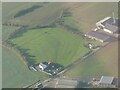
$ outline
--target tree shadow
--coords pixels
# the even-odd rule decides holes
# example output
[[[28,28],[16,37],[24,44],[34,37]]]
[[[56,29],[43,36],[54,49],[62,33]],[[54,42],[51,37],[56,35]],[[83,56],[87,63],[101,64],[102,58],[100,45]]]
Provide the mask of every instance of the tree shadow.
[[[11,39],[22,36],[23,34],[24,33],[28,31],[27,26],[23,27],[19,28],[21,29],[15,31],[15,32],[10,35],[9,39]]]
[[[38,5],[34,5],[31,7],[20,11],[13,17],[16,18],[17,18],[25,15],[32,12],[37,9],[43,7],[43,6]]]
[[[29,50],[31,49],[24,49],[20,47],[17,47],[19,50],[21,54],[26,60],[28,62],[28,66],[34,65],[36,62],[35,56],[29,54]]]

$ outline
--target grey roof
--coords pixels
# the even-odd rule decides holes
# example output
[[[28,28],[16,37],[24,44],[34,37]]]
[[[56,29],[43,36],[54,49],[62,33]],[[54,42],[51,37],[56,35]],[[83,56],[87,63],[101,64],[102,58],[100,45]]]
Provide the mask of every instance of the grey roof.
[[[106,23],[105,26],[105,28],[113,32],[117,32],[118,31],[118,27],[114,25]]]
[[[100,83],[105,84],[112,84],[114,77],[106,76],[102,76],[100,80]]]
[[[102,23],[100,23],[104,25],[106,29],[108,29],[113,32],[119,31],[118,30],[120,27],[120,20],[119,19],[115,19],[115,23],[114,24],[114,19],[112,17],[110,18]]]
[[[50,65],[49,63],[45,69],[48,70],[53,70],[62,69],[64,67],[62,65],[55,63],[50,63]]]
[[[86,34],[97,39],[105,41],[110,38],[108,35],[95,31],[91,31]]]
[[[115,23],[114,24],[114,19],[112,17],[102,23],[105,27],[106,22],[107,23],[114,26],[118,27],[119,21],[119,19],[115,19]]]

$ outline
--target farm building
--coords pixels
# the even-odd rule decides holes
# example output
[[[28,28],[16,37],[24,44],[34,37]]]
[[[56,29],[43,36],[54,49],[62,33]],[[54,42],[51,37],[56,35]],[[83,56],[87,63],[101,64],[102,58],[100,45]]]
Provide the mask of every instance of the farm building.
[[[44,71],[45,67],[46,69],[49,63],[47,62],[43,62],[39,64],[39,67],[42,71],[43,69]]]
[[[107,35],[99,32],[93,31],[89,31],[91,32],[88,32],[84,35],[87,37],[92,39],[97,40],[101,42],[105,42],[106,41],[111,37]]]
[[[114,77],[106,76],[102,76],[100,80],[99,85],[103,87],[111,87],[113,84]]]
[[[39,64],[39,67],[41,70],[51,74],[55,74],[59,72],[59,71],[63,69],[63,66],[56,63],[44,62],[43,62]]]
[[[119,19],[115,19],[114,17],[107,17],[102,20],[96,23],[96,27],[97,25],[98,29],[101,29],[108,33],[115,34],[113,33],[118,33],[119,28],[120,28],[118,24],[119,24]]]

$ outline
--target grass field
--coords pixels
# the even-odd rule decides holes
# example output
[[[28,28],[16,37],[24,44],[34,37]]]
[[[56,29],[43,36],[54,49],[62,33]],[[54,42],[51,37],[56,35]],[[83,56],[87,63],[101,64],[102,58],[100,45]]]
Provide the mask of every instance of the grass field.
[[[28,49],[28,51],[27,51],[30,55],[35,56],[34,58],[37,64],[43,61],[48,61],[55,62],[61,64],[65,66],[70,64],[78,58],[84,55],[89,49],[85,47],[84,46],[84,41],[81,37],[71,33],[63,29],[57,28],[44,28],[46,29],[42,29],[30,30],[25,33],[20,37],[18,37],[14,39],[12,39],[12,42],[16,44],[22,48],[24,49]]]
[[[25,2],[19,2],[21,3],[15,2],[6,2],[2,3],[2,13],[3,17],[2,15],[2,21],[3,23],[12,19],[13,19],[14,15],[20,11],[30,7],[34,5],[43,5],[43,3],[39,3],[33,2],[35,3]]]
[[[62,3],[49,3],[45,4],[41,3],[3,3],[3,20],[4,22],[7,21],[17,24],[27,25],[34,26],[40,25],[44,25],[54,22],[54,20],[56,20],[60,15],[63,8],[64,7]],[[16,13],[20,12],[20,11],[28,8],[34,6],[32,5],[37,5],[42,6],[44,7],[41,7],[21,17],[13,18]],[[15,9],[13,11],[13,8],[17,8]],[[11,11],[12,9],[12,13]]]
[[[12,87],[16,88],[20,88],[33,83],[37,81],[38,80],[44,80],[46,77],[46,75],[41,74],[43,73],[37,72],[33,72],[28,69],[20,59],[21,58],[17,56],[14,52],[15,51],[12,51],[4,47],[1,48],[3,49],[2,56],[2,87],[5,88],[12,88]]]
[[[2,8],[2,21],[3,23],[7,22],[11,22],[16,24],[29,25],[31,27],[39,25],[39,26],[48,24],[53,22],[58,18],[60,17],[61,13],[65,8],[69,9],[72,14],[72,16],[65,18],[64,24],[76,28],[82,32],[85,33],[95,27],[95,23],[103,18],[108,16],[112,16],[112,12],[115,12],[115,16],[117,16],[117,3],[85,3],[31,3],[26,3],[28,2],[20,3],[14,2],[5,3],[4,1]],[[12,42],[17,44],[19,46],[24,49],[26,49],[26,53],[29,53],[32,57],[32,58],[28,60],[33,64],[35,63],[39,63],[43,61],[52,61],[58,63],[59,63],[65,66],[72,63],[75,60],[80,57],[84,54],[89,50],[83,46],[86,41],[85,41],[79,36],[73,34],[65,30],[58,28],[47,28],[45,29],[29,30],[29,31],[25,33],[20,37],[15,38],[11,40]],[[117,43],[113,43],[106,47],[84,62],[77,66],[66,74],[67,75],[71,77],[75,77],[93,75],[93,76],[100,75],[113,75],[113,76],[117,75],[117,65],[116,67],[117,61]],[[19,57],[12,51],[10,51],[3,47],[3,87],[22,87],[36,81],[36,80],[40,79],[44,79],[43,75],[39,73],[30,72],[27,67],[23,64]],[[5,41],[9,36],[14,31],[19,29],[19,27],[9,27],[4,26],[2,30],[2,40]],[[22,10],[23,10],[31,7],[35,5],[42,5],[43,7],[37,9],[32,12],[31,12],[20,17],[14,18],[12,17]],[[112,65],[112,67],[115,70],[111,70],[111,67]],[[25,79],[29,79],[26,82]],[[109,49],[109,54],[108,52]]]
[[[68,72],[67,71],[66,76],[74,77],[89,76],[102,76],[104,75],[113,76],[117,77],[118,73],[118,44],[119,43],[116,42],[112,43],[106,47],[99,51],[93,56],[89,58],[85,61],[72,69]]]
[[[46,3],[48,4],[40,3],[3,3],[3,21],[9,21],[15,23],[24,24],[32,26],[41,25],[45,25],[55,21],[60,16],[62,11],[67,8],[72,14],[72,16],[68,18],[66,18],[64,23],[67,25],[69,25],[75,28],[78,28],[80,31],[85,32],[90,30],[94,27],[96,22],[108,16],[112,16],[112,13],[115,12],[115,16],[119,15],[118,14],[118,9],[117,11],[118,6],[117,3],[110,2],[108,3],[98,3],[100,2],[91,3],[85,2],[87,3]],[[34,5],[42,5],[43,7],[37,9],[32,12],[25,15],[21,17],[15,18],[13,18],[14,15],[20,11],[28,8]],[[17,8],[15,9],[13,11],[13,8]]]
[[[117,67],[118,55],[117,49],[118,45],[117,43],[113,43],[103,49],[93,56],[89,58],[84,62],[77,66],[73,69],[67,73],[66,72],[66,76],[76,77],[83,76],[90,76],[88,75],[94,76],[99,75],[97,76],[106,75],[117,76]],[[74,26],[84,33],[88,32],[86,31],[90,31],[95,27],[95,23],[100,20],[108,16],[112,16],[112,12],[114,12],[116,17],[117,17],[118,13],[118,3],[77,3],[78,4],[74,3],[71,7],[71,11],[73,14],[72,18],[68,19],[68,21],[72,21],[72,23],[70,22],[65,23],[67,24],[74,27]],[[113,70],[111,70],[111,65],[113,68]],[[94,42],[90,40],[89,42]],[[78,26],[80,27],[77,27]]]
[[[7,40],[10,35],[10,34],[19,29],[19,27],[9,26],[3,26],[2,29],[2,41],[3,41]]]
[[[10,3],[11,2],[7,3],[3,2],[5,3],[2,3],[2,21],[3,23],[11,19],[15,14],[16,13],[21,9],[22,9],[26,6],[27,7],[27,5],[26,4],[28,3]]]

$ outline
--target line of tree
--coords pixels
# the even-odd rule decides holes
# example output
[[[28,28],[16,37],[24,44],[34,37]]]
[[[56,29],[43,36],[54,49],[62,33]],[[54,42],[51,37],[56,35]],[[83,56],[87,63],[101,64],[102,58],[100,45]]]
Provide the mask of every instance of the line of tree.
[[[64,23],[64,17],[69,17],[73,14],[70,12],[69,13],[69,9],[68,11],[67,9],[63,11],[62,16],[53,22],[47,25],[41,26],[42,25],[38,25],[34,27],[31,27],[24,25],[19,26],[21,27],[19,30],[17,30],[11,34],[10,34],[9,38],[4,42],[6,42],[8,46],[13,48],[22,56],[24,61],[27,63],[28,67],[32,65],[33,64],[35,64],[35,60],[34,57],[36,56],[31,56],[28,52],[29,50],[28,49],[24,49],[18,46],[12,42],[11,43],[11,39],[18,37],[22,35],[23,35],[23,33],[27,32],[27,30],[39,29],[44,28],[52,28],[57,27],[58,24],[62,27],[66,28],[67,30],[75,34],[80,34],[81,32],[79,30],[68,25],[64,25],[63,21]],[[9,23],[5,25],[12,25],[10,26],[14,25],[13,26],[17,24],[13,24]],[[18,26],[20,25],[16,25]]]
[[[34,11],[34,10],[39,8],[44,6],[35,5],[31,7],[20,11],[13,17],[15,18],[20,17],[25,15],[29,13]]]
[[[28,53],[29,49],[24,49],[18,46],[11,41],[12,39],[23,35],[23,33],[27,32],[28,30],[37,29],[46,28],[50,28],[51,27],[52,28],[56,26],[55,23],[50,24],[45,26],[38,26],[30,28],[29,26],[23,26],[19,29],[12,33],[10,35],[7,40],[3,42],[4,44],[5,45],[10,48],[16,51],[23,59],[26,63],[26,64],[28,67],[28,68],[32,65],[36,63],[35,60],[35,56],[33,56]]]
[[[29,66],[29,62],[26,60],[25,56],[22,55],[22,51],[21,53],[20,51],[16,45],[17,44],[14,44],[9,41],[5,42],[4,41],[4,45],[8,48],[15,51],[18,55],[19,54],[24,61],[27,66]]]

